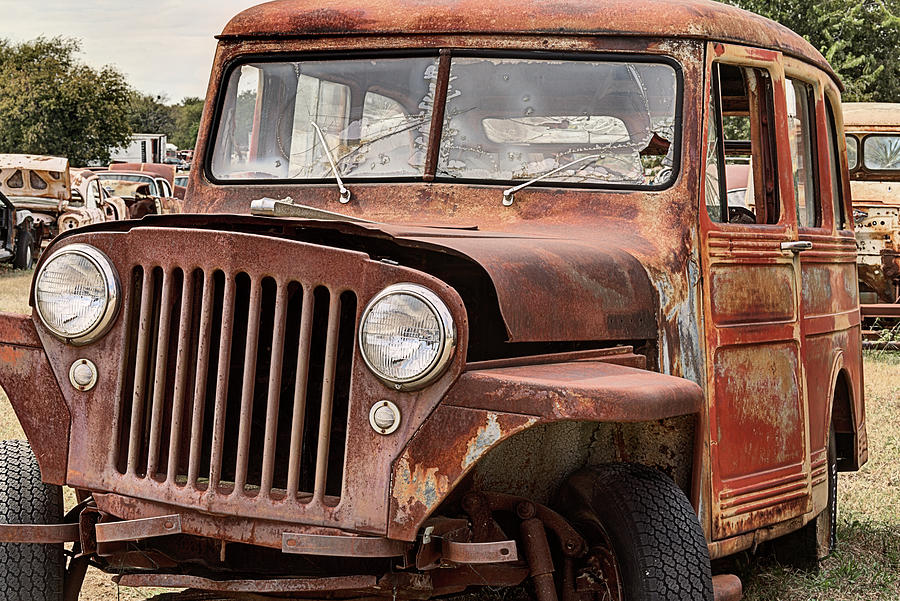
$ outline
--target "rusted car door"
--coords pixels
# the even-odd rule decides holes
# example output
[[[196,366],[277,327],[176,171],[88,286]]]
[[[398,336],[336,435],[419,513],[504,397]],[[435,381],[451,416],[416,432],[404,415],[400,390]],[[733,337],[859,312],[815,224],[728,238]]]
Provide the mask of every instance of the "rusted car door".
[[[708,98],[704,134],[707,146],[700,220],[709,413],[711,536],[718,540],[802,514],[809,509],[810,478],[807,405],[800,316],[800,269],[798,255],[805,243],[799,241],[786,131],[784,75],[781,53],[711,43],[708,48]],[[751,173],[744,197],[728,199],[729,182],[724,165],[729,163],[751,165]]]

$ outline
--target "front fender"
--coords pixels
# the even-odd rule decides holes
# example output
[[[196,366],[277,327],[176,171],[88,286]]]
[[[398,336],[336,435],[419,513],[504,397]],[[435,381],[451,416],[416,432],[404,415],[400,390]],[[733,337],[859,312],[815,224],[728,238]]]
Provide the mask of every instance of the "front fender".
[[[70,423],[70,414],[32,321],[28,316],[0,312],[0,386],[6,393],[38,461],[43,481],[50,484],[65,484]]]
[[[704,398],[701,387],[686,379],[601,361],[574,361],[572,362],[476,370],[463,373],[441,404],[417,432],[393,465],[388,538],[412,541],[426,518],[450,493],[481,457],[505,439],[536,425],[559,421],[642,422],[698,413],[703,406]]]

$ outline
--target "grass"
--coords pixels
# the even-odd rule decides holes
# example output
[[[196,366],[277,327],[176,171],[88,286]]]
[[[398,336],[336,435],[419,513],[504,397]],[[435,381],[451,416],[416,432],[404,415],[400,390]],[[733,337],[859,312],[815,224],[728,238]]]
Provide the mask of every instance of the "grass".
[[[822,564],[818,573],[799,572],[779,565],[769,558],[742,554],[736,561],[744,586],[746,601],[897,601],[900,597],[900,353],[868,352],[864,358],[869,449],[869,461],[859,472],[841,474],[839,481],[839,501],[838,548]],[[117,588],[105,575],[92,569],[81,597],[82,601],[128,600],[137,601],[152,597],[161,590]],[[31,313],[27,301],[31,274],[0,269],[0,310]],[[0,439],[24,437],[7,399],[0,389]]]

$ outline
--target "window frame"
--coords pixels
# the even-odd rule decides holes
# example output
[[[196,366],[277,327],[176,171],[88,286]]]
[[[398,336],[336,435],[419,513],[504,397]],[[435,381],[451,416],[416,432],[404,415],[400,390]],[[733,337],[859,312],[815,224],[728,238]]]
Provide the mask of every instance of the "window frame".
[[[796,212],[791,203],[785,201],[784,179],[778,167],[786,158],[790,162],[789,149],[781,149],[777,143],[781,129],[786,125],[786,116],[779,109],[779,99],[783,105],[785,78],[780,53],[768,50],[752,49],[738,46],[726,46],[732,52],[707,52],[706,76],[709,80],[704,90],[704,107],[701,136],[702,150],[699,154],[703,161],[701,171],[702,182],[700,189],[702,195],[699,213],[707,230],[737,230],[745,228],[762,228],[768,231],[780,231],[791,229],[791,222],[796,220]],[[706,165],[709,117],[709,111],[715,108],[718,112],[719,168],[720,205],[727,202],[724,159],[725,151],[724,126],[721,105],[721,93],[717,94],[720,85],[719,78],[715,77],[717,64],[724,64],[743,69],[756,69],[767,73],[771,83],[771,93],[766,95],[766,111],[772,122],[756,134],[767,147],[771,162],[774,199],[778,213],[778,221],[759,223],[734,223],[727,221],[713,221],[706,209]],[[758,187],[756,166],[750,171],[754,181],[754,190]],[[751,114],[751,153],[754,122]],[[760,124],[761,118],[757,118],[755,127],[761,130]],[[762,177],[767,177],[764,170]],[[771,57],[768,61],[765,56]]]

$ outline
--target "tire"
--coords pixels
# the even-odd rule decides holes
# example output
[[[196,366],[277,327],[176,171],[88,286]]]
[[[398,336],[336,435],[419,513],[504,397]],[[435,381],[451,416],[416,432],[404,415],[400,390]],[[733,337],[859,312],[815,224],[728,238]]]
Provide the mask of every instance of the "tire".
[[[19,228],[15,246],[15,256],[13,260],[13,266],[17,269],[28,270],[33,266],[35,255],[34,250],[35,244],[34,235],[31,230],[24,228]]]
[[[62,522],[63,513],[62,488],[42,483],[38,464],[27,441],[0,441],[0,523],[10,523],[57,524]],[[0,598],[6,601],[62,601],[65,563],[62,545],[0,543]]]
[[[606,583],[595,597],[635,601],[713,601],[713,592],[709,554],[706,540],[694,510],[681,490],[665,474],[641,465],[617,463],[579,471],[570,477],[560,489],[558,509],[586,539],[591,550],[576,573],[587,574],[592,583],[604,578]],[[597,565],[605,567],[598,574]]]
[[[807,571],[816,571],[820,561],[828,557],[836,545],[837,523],[837,483],[838,479],[837,468],[836,437],[833,427],[829,430],[829,438],[827,452],[828,502],[825,508],[812,520],[798,530],[773,541],[774,554],[777,561],[784,565]]]

